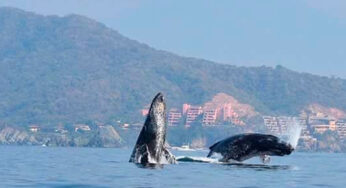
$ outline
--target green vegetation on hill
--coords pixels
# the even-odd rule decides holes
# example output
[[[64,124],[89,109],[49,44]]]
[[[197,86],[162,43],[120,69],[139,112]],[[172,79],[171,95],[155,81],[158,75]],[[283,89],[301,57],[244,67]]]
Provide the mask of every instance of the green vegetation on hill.
[[[258,67],[250,68],[219,64],[204,60],[178,56],[167,52],[156,50],[138,42],[127,38],[97,22],[81,16],[73,15],[64,17],[50,16],[42,16],[12,8],[0,8],[0,121],[7,123],[20,125],[35,124],[47,125],[61,123],[73,123],[94,120],[105,122],[112,122],[117,120],[136,121],[141,118],[139,111],[144,105],[148,104],[156,93],[160,91],[164,92],[169,106],[174,107],[179,106],[183,103],[201,104],[211,99],[216,93],[223,92],[233,96],[242,103],[249,104],[255,107],[256,111],[268,114],[295,114],[306,105],[314,103],[346,110],[346,80],[337,78],[330,78],[295,72],[280,66],[275,68],[265,67]]]

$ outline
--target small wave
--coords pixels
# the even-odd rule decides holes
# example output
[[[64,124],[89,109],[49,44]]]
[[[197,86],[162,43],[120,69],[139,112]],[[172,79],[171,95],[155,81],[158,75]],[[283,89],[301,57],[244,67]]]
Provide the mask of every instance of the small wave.
[[[277,165],[257,164],[251,164],[238,162],[236,161],[222,162],[215,158],[199,157],[183,156],[180,156],[176,157],[177,161],[182,162],[188,162],[207,163],[217,164],[231,166],[238,168],[246,168],[258,170],[288,170],[292,169],[292,167],[288,165]]]

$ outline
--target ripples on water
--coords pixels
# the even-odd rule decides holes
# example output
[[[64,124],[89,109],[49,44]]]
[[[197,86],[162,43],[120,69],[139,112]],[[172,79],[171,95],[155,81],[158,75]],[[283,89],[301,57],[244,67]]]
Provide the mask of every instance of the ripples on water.
[[[0,146],[0,187],[331,187],[344,187],[346,183],[346,154],[314,153],[297,153],[284,157],[273,157],[270,165],[261,165],[259,159],[255,158],[248,161],[244,164],[226,164],[210,163],[180,162],[176,165],[167,165],[159,167],[145,168],[127,162],[132,149],[92,148],[65,148]],[[172,151],[177,156],[188,156],[203,157],[207,155],[207,151],[188,152]]]

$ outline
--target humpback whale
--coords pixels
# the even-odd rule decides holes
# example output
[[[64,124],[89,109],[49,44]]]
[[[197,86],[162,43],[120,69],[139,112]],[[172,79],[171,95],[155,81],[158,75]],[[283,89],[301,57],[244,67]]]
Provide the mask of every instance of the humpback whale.
[[[240,162],[256,156],[260,156],[263,163],[270,161],[269,156],[281,156],[288,155],[292,153],[294,149],[291,145],[281,140],[277,137],[272,135],[252,133],[250,134],[241,134],[229,137],[216,143],[210,147],[210,151],[207,157],[211,157],[215,153],[221,154],[223,158],[219,161],[225,162],[229,162],[227,161],[234,160]]]
[[[140,133],[136,143],[129,161],[130,162],[146,165],[149,164],[169,164],[176,163],[175,157],[169,152],[165,146],[166,132],[166,106],[163,95],[162,93],[158,93],[155,97],[152,102],[147,116],[143,127]]]

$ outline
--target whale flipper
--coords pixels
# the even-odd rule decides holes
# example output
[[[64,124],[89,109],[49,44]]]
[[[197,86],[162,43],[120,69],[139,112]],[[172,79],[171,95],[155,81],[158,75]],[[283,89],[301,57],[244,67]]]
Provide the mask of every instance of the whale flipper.
[[[260,155],[260,159],[264,165],[265,164],[270,163],[271,159],[269,155]]]
[[[130,158],[129,162],[145,164],[149,163],[150,159],[150,154],[148,148],[148,146],[146,145],[142,145],[138,147],[137,146],[136,151],[134,151]]]
[[[207,157],[211,157],[214,153],[214,149],[220,142],[221,141],[217,142],[211,146],[209,147],[210,151],[208,155],[207,156]]]
[[[163,153],[164,159],[167,160],[163,162],[165,163],[172,164],[176,163],[176,160],[174,155],[166,148],[164,148]]]

